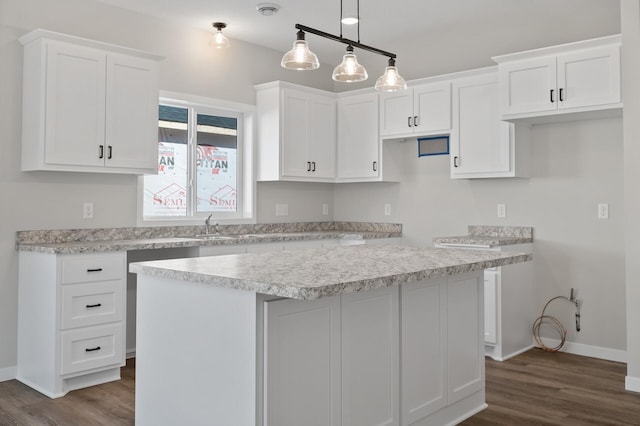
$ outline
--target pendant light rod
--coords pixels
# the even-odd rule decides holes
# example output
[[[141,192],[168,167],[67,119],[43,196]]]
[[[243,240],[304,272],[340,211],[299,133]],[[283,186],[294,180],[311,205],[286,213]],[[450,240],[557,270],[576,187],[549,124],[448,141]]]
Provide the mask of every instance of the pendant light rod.
[[[364,50],[394,59],[398,56],[396,54],[379,49],[363,44],[358,41],[351,40],[340,36],[336,36],[332,34],[319,30],[299,24],[295,24],[295,28],[304,32],[306,32],[325,38],[355,47]]]

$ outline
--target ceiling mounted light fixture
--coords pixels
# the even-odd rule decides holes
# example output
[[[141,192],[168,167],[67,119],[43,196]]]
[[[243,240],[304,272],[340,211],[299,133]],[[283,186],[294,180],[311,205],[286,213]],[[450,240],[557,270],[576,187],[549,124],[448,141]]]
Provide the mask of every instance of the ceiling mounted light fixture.
[[[278,13],[280,7],[278,4],[272,3],[260,3],[256,5],[256,10],[261,14],[265,16],[272,16]]]
[[[211,44],[214,47],[218,49],[228,48],[231,45],[228,39],[222,32],[222,30],[227,27],[226,23],[219,22],[215,22],[211,25],[217,30],[212,39]]]
[[[301,70],[319,69],[319,62],[316,55],[311,52],[305,39],[305,32],[348,45],[342,63],[335,68],[331,76],[335,81],[348,82],[357,82],[366,80],[368,76],[364,67],[357,61],[353,47],[389,57],[389,66],[385,68],[385,72],[376,82],[375,89],[390,92],[407,89],[406,82],[398,73],[395,63],[396,55],[392,53],[360,43],[359,16],[359,0],[357,0],[357,6],[358,40],[354,41],[343,37],[341,25],[345,24],[342,16],[343,10],[341,0],[340,35],[338,36],[299,24],[294,25],[298,32],[292,49],[283,56],[281,66],[288,69]]]

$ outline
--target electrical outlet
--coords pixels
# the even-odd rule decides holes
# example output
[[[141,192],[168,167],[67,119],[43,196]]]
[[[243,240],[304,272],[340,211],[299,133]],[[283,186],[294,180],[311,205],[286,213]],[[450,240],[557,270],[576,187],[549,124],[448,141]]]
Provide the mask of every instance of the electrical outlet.
[[[323,203],[322,206],[322,214],[326,216],[327,215],[329,214],[329,205],[327,203]]]
[[[497,217],[500,218],[506,218],[506,204],[497,204]]]
[[[606,203],[599,203],[598,206],[598,219],[608,219],[609,217],[609,205]]]
[[[278,216],[288,216],[288,204],[276,204],[275,207],[275,215]]]
[[[384,213],[386,216],[390,216],[391,214],[391,204],[389,203],[385,203],[384,208]]]
[[[84,202],[83,207],[83,219],[93,219],[94,215],[94,206],[93,202]]]

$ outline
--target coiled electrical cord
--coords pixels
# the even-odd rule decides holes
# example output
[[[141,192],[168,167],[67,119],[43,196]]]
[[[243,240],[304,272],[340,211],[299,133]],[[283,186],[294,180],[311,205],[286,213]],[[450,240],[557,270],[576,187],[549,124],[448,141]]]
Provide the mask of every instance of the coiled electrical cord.
[[[550,303],[558,299],[563,299],[576,306],[576,330],[580,332],[580,304],[578,300],[573,297],[573,288],[571,291],[571,299],[564,296],[557,296],[552,298],[545,304],[541,314],[533,323],[532,330],[533,335],[540,348],[549,352],[556,352],[563,348],[566,341],[567,330],[558,319],[550,315],[545,315],[545,312]],[[551,325],[560,336],[560,343],[554,347],[548,347],[543,343],[541,335],[541,327],[545,324]]]

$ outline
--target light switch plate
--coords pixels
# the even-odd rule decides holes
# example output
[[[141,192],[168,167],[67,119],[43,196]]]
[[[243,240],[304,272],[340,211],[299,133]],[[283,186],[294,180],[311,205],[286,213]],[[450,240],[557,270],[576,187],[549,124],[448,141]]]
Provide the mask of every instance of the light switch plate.
[[[327,215],[329,214],[329,205],[327,203],[323,203],[322,206],[322,214],[326,216]]]
[[[391,204],[389,203],[385,203],[384,208],[384,213],[386,216],[390,216],[391,214]]]
[[[606,203],[599,203],[598,206],[598,219],[609,219],[609,205]]]
[[[83,207],[83,219],[92,219],[94,216],[94,206],[93,202],[84,202]]]

